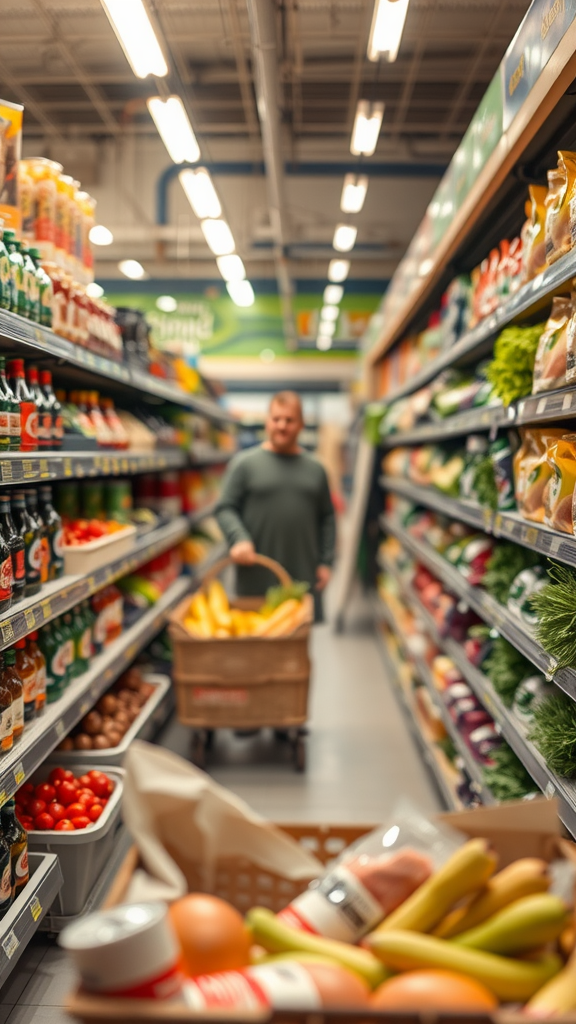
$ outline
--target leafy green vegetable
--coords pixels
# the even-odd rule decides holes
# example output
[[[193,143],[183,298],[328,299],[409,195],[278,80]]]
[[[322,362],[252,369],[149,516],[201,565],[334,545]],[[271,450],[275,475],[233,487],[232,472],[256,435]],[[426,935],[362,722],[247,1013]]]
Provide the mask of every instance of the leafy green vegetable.
[[[309,583],[294,581],[288,586],[279,585],[269,588],[266,593],[265,603],[261,611],[265,615],[270,614],[278,607],[287,600],[292,599],[301,600],[310,588]]]
[[[521,547],[517,544],[506,542],[499,542],[494,548],[492,553],[487,562],[487,570],[483,580],[483,585],[488,592],[503,605],[507,603],[510,586],[515,578],[522,570],[533,567],[542,561],[536,552]]]
[[[458,753],[450,736],[443,737],[443,739],[436,741],[437,745],[443,752],[447,759],[452,763],[457,759]]]
[[[534,707],[534,719],[528,738],[534,742],[550,768],[558,775],[570,778],[576,777],[576,703],[561,691],[545,699]]]
[[[493,461],[489,455],[487,455],[478,462],[473,473],[472,490],[475,494],[478,501],[481,505],[496,511],[498,504],[498,492],[495,478]]]
[[[519,684],[528,676],[534,672],[531,664],[517,649],[501,636],[497,636],[493,642],[492,648],[482,665],[482,671],[487,675],[496,691],[506,706],[511,707]]]
[[[536,791],[536,787],[531,777],[513,751],[507,744],[503,744],[490,755],[495,764],[484,768],[483,775],[486,784],[498,801],[522,799],[528,794]]]
[[[531,326],[523,327],[512,325],[503,330],[496,340],[494,347],[494,356],[487,368],[486,375],[494,389],[494,393],[507,405],[520,398],[531,393],[532,388],[534,364],[538,343],[545,326],[543,323]]]
[[[576,667],[576,572],[565,566],[551,564],[548,573],[552,581],[531,597],[531,603],[538,616],[538,622],[535,629],[536,638],[546,651],[556,658],[559,667]]]

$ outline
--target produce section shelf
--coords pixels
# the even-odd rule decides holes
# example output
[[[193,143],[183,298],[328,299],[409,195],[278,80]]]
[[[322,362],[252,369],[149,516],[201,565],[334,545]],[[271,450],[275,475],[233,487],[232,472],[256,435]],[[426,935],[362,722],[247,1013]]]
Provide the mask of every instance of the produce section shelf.
[[[463,521],[476,528],[489,533],[493,518],[493,514],[491,510],[480,506],[475,503],[449,497],[437,490],[433,486],[421,487],[399,478],[385,476],[380,478],[380,485],[383,489],[397,494],[409,500],[432,509],[438,512]]]
[[[168,614],[186,594],[190,586],[190,580],[182,576],[168,589],[155,606],[146,611],[142,616],[101,654],[94,658],[88,671],[73,681],[60,699],[46,706],[44,714],[26,728],[18,745],[5,755],[0,763],[0,806],[38,768],[66,734],[74,727],[112,683],[128,667],[139,652],[149,643],[165,624]]]
[[[516,420],[516,409],[512,406],[506,408],[500,405],[491,406],[469,409],[437,421],[422,423],[407,431],[402,431],[385,436],[381,442],[382,446],[387,449],[407,444],[424,443],[462,436],[471,433],[482,432],[513,424]]]
[[[4,983],[15,967],[22,953],[41,923],[62,885],[63,879],[57,856],[52,854],[29,853],[30,880],[0,923],[0,986]]]

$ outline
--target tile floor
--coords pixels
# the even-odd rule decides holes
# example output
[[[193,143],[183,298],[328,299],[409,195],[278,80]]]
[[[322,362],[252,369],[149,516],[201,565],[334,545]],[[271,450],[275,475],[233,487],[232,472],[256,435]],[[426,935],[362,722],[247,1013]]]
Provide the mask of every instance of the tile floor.
[[[289,749],[264,733],[250,739],[240,739],[226,733],[218,734],[208,765],[212,776],[250,803],[259,812],[280,822],[306,821],[376,823],[385,817],[400,792],[414,799],[425,812],[432,813],[440,807],[438,795],[422,763],[394,697],[385,680],[382,665],[371,627],[368,608],[358,599],[346,633],[336,637],[327,625],[315,627],[313,641],[314,676],[312,690],[307,772],[299,775],[291,768]],[[73,974],[58,947],[40,934],[25,950],[15,971],[0,993],[0,1024],[62,1024],[69,1020],[62,1007],[73,984]],[[189,751],[189,731],[175,723],[167,726],[161,742],[185,756]]]

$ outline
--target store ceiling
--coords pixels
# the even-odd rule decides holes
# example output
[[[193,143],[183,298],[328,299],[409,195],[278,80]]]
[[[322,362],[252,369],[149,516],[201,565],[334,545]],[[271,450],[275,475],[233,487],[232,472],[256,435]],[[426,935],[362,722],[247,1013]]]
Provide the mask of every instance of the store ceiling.
[[[383,178],[370,194],[365,209],[370,242],[386,241],[386,252],[364,253],[360,276],[388,277],[411,237],[438,180],[439,168],[449,161],[530,2],[522,0],[412,0],[397,62],[370,64],[365,54],[374,0],[280,0],[277,7],[278,75],[284,160],[299,163],[355,163],[349,152],[349,138],[358,99],[385,100],[384,122],[376,154],[364,162],[368,175],[371,165],[397,163],[425,166],[423,176],[388,188]],[[26,147],[61,160],[66,149],[88,152],[97,140],[153,139],[161,149],[160,166],[168,162],[144,103],[157,89],[153,80],[135,79],[99,0],[1,0],[0,95],[24,103]],[[149,5],[169,54],[171,91],[184,91],[205,161],[262,161],[262,148],[255,96],[250,35],[246,0],[157,0]],[[316,169],[313,193],[318,244],[327,244],[337,220],[341,178],[327,174],[323,190],[321,168]],[[299,222],[310,218],[299,195],[288,195],[289,230],[293,244],[303,243]],[[312,272],[308,255],[291,256],[293,277]],[[236,215],[232,189],[228,189],[227,213],[234,231]],[[147,209],[149,223],[154,224],[156,210]],[[405,217],[397,216],[403,197]]]

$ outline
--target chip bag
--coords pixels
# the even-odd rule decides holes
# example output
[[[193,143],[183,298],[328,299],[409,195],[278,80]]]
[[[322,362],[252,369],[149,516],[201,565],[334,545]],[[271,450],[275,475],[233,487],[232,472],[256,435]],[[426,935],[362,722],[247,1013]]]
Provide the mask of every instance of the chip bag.
[[[538,344],[534,366],[533,387],[533,394],[565,386],[567,378],[567,361],[568,325],[573,313],[573,303],[572,298],[557,296],[553,298],[551,312]]]
[[[543,427],[545,428],[520,428],[521,446],[514,455],[513,464],[516,502],[519,513],[526,519],[540,523],[544,522],[544,491],[552,475],[552,470],[547,458],[548,447],[564,436],[565,432],[562,428]]]
[[[526,205],[527,220],[522,233],[523,242],[522,257],[522,272],[521,277],[522,283],[529,281],[543,271],[546,267],[546,251],[545,232],[546,202],[547,190],[545,186],[529,185],[529,199]]]
[[[571,203],[575,195],[576,175],[576,153],[569,151],[558,151],[558,168],[548,171],[548,192],[545,202],[546,209],[545,226],[545,235],[546,257],[548,264],[553,263],[572,248],[570,213]]]
[[[576,434],[565,435],[550,445],[547,452],[547,460],[551,470],[551,476],[544,493],[545,523],[552,528],[567,533],[574,533],[572,514],[573,497],[576,485]]]

